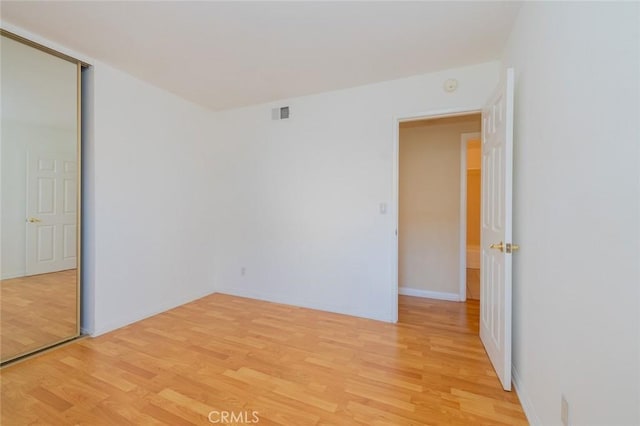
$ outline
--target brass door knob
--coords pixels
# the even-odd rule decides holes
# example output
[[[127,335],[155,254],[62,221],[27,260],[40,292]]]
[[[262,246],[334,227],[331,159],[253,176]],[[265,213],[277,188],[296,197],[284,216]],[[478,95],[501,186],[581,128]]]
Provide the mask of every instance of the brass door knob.
[[[42,220],[37,218],[31,217],[30,217],[26,220],[30,223],[37,223],[42,222]]]
[[[495,249],[500,251],[501,252],[511,253],[516,251],[519,250],[519,245],[510,243],[504,244],[502,241],[498,244],[492,244],[489,246],[491,249]]]
[[[490,247],[490,249],[495,249],[501,251],[499,252],[503,252],[505,247],[503,242],[502,241],[498,244],[492,244],[488,247]]]

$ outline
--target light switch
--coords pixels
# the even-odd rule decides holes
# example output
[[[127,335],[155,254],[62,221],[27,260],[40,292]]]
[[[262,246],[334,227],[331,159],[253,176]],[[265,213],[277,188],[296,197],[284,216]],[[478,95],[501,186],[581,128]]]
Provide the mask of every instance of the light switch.
[[[387,203],[383,203],[385,202],[381,203],[380,202],[379,208],[380,214],[384,214],[383,215],[387,213]]]

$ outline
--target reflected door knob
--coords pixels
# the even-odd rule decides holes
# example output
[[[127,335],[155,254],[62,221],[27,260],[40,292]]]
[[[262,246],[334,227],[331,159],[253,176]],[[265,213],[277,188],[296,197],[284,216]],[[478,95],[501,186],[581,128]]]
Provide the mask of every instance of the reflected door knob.
[[[31,217],[30,217],[26,220],[30,223],[37,223],[42,222],[42,220],[37,218]]]

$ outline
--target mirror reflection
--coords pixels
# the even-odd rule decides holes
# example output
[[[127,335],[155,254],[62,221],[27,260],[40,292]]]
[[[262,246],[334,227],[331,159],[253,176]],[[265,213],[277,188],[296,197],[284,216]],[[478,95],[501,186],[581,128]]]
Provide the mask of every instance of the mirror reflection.
[[[78,195],[79,191],[78,166],[78,65],[4,36],[1,41],[1,120],[0,153],[1,181],[0,212],[1,218],[0,315],[1,361],[5,361],[75,337],[79,334],[78,313]]]

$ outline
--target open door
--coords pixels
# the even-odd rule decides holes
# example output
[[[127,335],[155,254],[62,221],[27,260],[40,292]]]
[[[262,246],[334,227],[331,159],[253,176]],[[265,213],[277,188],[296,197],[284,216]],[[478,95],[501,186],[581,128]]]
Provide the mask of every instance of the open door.
[[[514,76],[513,69],[507,69],[506,80],[502,82],[482,112],[482,162],[481,267],[480,328],[480,337],[496,372],[505,390],[511,390],[511,357],[512,343],[511,339],[512,307],[512,253],[517,247],[512,244],[512,174],[513,140]]]

